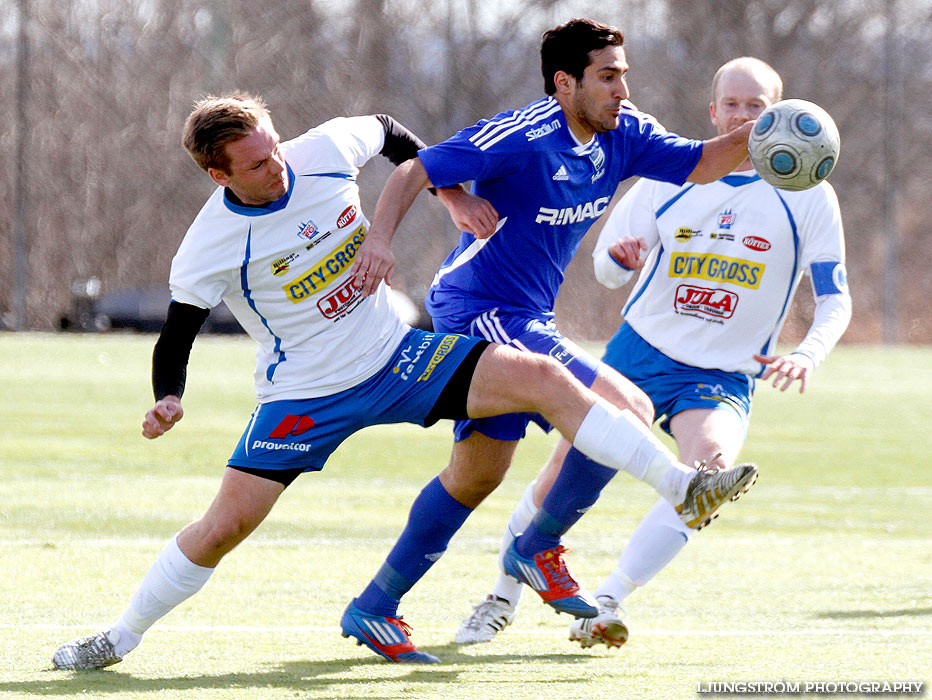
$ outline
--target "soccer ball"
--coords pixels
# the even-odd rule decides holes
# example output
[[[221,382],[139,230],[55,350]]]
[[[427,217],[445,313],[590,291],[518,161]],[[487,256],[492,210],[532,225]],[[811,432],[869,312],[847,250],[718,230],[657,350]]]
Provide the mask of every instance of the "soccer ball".
[[[829,114],[816,104],[801,99],[789,99],[775,103],[761,113],[749,137],[749,153],[751,162],[760,177],[775,187],[786,190],[803,190],[811,188],[826,178],[832,171],[839,155],[840,139],[836,125]]]

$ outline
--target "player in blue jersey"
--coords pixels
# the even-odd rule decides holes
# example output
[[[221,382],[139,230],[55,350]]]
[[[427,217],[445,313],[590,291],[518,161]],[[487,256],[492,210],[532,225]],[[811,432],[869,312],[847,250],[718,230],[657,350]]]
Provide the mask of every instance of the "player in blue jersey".
[[[389,248],[394,231],[418,192],[431,184],[445,187],[473,180],[474,208],[460,242],[438,271],[426,301],[437,331],[476,334],[523,350],[555,357],[585,384],[646,427],[653,421],[653,409],[645,393],[565,339],[553,325],[553,306],[566,267],[593,221],[602,214],[620,181],[636,174],[680,184],[686,181],[711,182],[744,161],[751,123],[705,143],[671,134],[628,102],[627,66],[621,31],[589,20],[574,20],[545,33],[540,47],[546,96],[522,109],[505,112],[462,131],[446,141],[423,150],[391,176],[376,207],[372,229],[353,266],[365,292],[375,290],[382,279],[389,278],[395,261]],[[529,584],[553,607],[583,617],[595,615],[594,601],[571,578],[563,561],[560,537],[596,499],[615,471],[570,449],[556,483],[531,526],[506,555],[508,574]],[[452,459],[439,478],[447,493],[465,508],[475,508],[500,482],[530,419],[543,423],[537,416],[509,415],[490,420],[456,422]],[[390,568],[380,572],[357,604],[388,610],[396,596]],[[652,486],[674,507],[684,493],[653,468],[629,472]],[[733,495],[747,489],[756,474],[756,467],[744,465],[731,471],[736,477]],[[713,517],[717,506],[683,517],[686,525],[698,530]],[[393,551],[406,549],[407,531]]]

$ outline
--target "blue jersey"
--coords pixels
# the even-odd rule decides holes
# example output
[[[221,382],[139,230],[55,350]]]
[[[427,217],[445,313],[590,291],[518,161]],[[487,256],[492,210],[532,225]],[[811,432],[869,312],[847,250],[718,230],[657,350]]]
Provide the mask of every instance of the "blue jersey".
[[[617,129],[595,135],[588,144],[580,144],[572,134],[560,105],[553,97],[545,97],[520,110],[505,112],[466,129],[444,142],[418,152],[432,184],[441,188],[473,180],[473,193],[490,201],[499,215],[499,229],[490,239],[478,240],[466,232],[438,271],[425,302],[432,317],[469,313],[475,315],[493,307],[511,312],[528,311],[538,315],[551,314],[566,268],[591,224],[605,211],[619,182],[634,175],[683,184],[701,156],[702,142],[669,133],[648,115],[624,106]]]

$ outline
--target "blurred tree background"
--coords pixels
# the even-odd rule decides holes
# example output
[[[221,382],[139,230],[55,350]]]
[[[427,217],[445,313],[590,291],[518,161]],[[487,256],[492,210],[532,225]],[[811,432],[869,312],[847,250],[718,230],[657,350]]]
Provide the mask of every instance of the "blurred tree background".
[[[579,15],[617,25],[625,32],[633,100],[675,132],[705,138],[715,134],[708,120],[709,86],[716,67],[735,56],[755,55],[772,64],[784,77],[786,96],[816,101],[833,115],[842,135],[842,154],[831,180],[840,197],[847,233],[849,277],[856,311],[845,341],[931,343],[932,251],[924,222],[932,220],[932,116],[932,0],[752,0],[724,3],[714,0],[630,0],[614,3],[556,0],[295,0],[9,0],[0,5],[0,273],[0,326],[55,329],[72,306],[73,286],[98,277],[102,291],[166,285],[171,259],[186,229],[213,186],[179,145],[182,123],[198,96],[237,89],[264,95],[284,140],[334,116],[389,112],[432,144],[499,110],[520,107],[543,94],[538,52],[541,31]],[[458,235],[439,204],[423,196],[396,237],[397,285],[417,302]],[[601,289],[593,280],[589,255],[596,236],[590,233],[571,266],[557,306],[557,322],[570,337],[598,340],[613,334],[625,294]],[[364,206],[370,213],[391,165],[376,158],[360,176]],[[783,335],[789,342],[801,336],[812,315],[805,282]]]

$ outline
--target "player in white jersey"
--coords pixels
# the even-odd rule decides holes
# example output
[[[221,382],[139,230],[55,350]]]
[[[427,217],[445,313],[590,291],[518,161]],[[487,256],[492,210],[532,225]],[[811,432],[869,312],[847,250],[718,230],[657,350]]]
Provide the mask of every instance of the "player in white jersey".
[[[720,469],[733,463],[745,441],[755,377],[770,379],[784,391],[796,380],[803,392],[812,373],[843,333],[850,317],[850,299],[845,281],[843,230],[837,199],[828,182],[798,193],[779,190],[762,181],[747,160],[733,173],[710,184],[678,186],[645,179],[635,183],[608,217],[593,254],[596,277],[612,290],[628,282],[635,268],[644,268],[623,310],[625,322],[608,345],[603,361],[629,378],[651,398],[662,428],[675,438],[681,461],[690,464],[717,455],[709,464]],[[637,527],[615,570],[596,592],[600,615],[571,624],[571,637],[584,645],[622,645],[629,635],[618,604],[638,586],[644,585],[684,547],[692,533],[667,504],[658,503]],[[745,56],[726,63],[714,77],[710,110],[712,122],[720,134],[736,129],[782,97],[782,79],[768,64]],[[475,608],[456,634],[459,642],[485,642],[513,620],[522,586],[502,574],[489,596]],[[804,273],[811,276],[816,304],[814,320],[804,340],[793,352],[779,357],[772,354],[795,291]],[[556,475],[550,467],[528,489],[510,521],[503,542],[503,551],[533,516]]]
[[[379,152],[397,164],[414,157],[422,143],[387,115],[335,119],[282,144],[262,100],[236,95],[200,101],[185,123],[185,147],[218,186],[193,222],[173,260],[170,281],[173,301],[153,355],[153,386],[156,402],[143,421],[143,435],[153,440],[171,429],[184,416],[181,403],[189,351],[210,309],[223,300],[259,345],[255,377],[258,405],[228,463],[218,494],[202,518],[183,528],[164,548],[122,615],[109,629],[63,644],[53,655],[53,665],[63,669],[101,668],[121,661],[156,621],[202,588],[221,559],[261,523],[286,487],[302,472],[321,470],[329,456],[345,438],[368,425],[407,422],[428,426],[441,418],[466,419],[527,410],[541,413],[581,450],[616,469],[662,471],[683,495],[686,510],[697,507],[688,494],[716,489],[717,480],[683,467],[641,424],[630,420],[581,384],[554,359],[528,355],[478,338],[449,333],[429,333],[407,327],[392,309],[383,285],[362,296],[350,268],[367,232],[356,183],[358,168]],[[341,631],[393,662],[434,663],[439,659],[413,647],[406,624],[394,611],[401,597],[438,557],[468,512],[433,479],[412,508],[411,540],[389,560],[391,612],[373,610],[354,599],[341,617]],[[441,193],[455,221],[462,220],[456,190]]]

